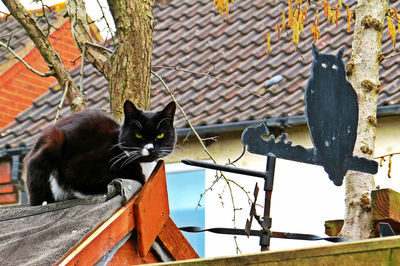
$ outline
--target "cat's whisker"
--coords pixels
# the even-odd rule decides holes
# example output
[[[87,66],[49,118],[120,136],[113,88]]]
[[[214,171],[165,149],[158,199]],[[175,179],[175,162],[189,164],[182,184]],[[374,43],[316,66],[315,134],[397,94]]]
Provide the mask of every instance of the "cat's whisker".
[[[121,142],[110,146],[109,150],[107,151],[109,151],[114,148],[119,146],[122,147],[122,144],[126,142]]]
[[[116,164],[120,161],[124,159],[126,156],[125,154],[122,156],[117,160],[110,166],[110,169]]]
[[[131,147],[123,146],[119,146],[125,150],[140,150],[140,148],[136,147]]]
[[[111,160],[118,158],[117,157],[119,158],[110,166],[110,169],[116,164],[122,160],[126,157],[126,161],[127,160],[133,156],[134,155],[140,154],[136,151],[133,151],[129,153],[125,151],[124,152],[118,155]]]
[[[128,157],[124,163],[122,164],[120,168],[122,168],[124,165],[128,164],[137,159],[140,157],[140,154],[139,154],[135,156]]]
[[[113,162],[112,161],[120,158],[125,156],[127,155],[123,152],[121,152],[121,153],[110,159],[109,162]]]
[[[125,158],[123,157],[128,157],[128,158],[136,153],[139,153],[139,150],[135,151],[130,151],[130,152],[123,150],[123,152],[122,152],[111,159],[109,162],[113,162],[111,161],[116,160],[111,166],[110,168],[120,161],[121,160]]]

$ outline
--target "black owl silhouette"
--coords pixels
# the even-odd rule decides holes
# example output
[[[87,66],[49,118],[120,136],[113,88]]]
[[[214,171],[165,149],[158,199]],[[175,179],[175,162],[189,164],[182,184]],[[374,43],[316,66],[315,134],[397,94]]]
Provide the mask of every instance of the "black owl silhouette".
[[[347,172],[352,156],[357,134],[358,118],[358,97],[352,86],[347,80],[345,66],[342,59],[344,48],[340,49],[336,56],[319,52],[314,44],[312,48],[314,59],[312,65],[312,73],[307,85],[305,96],[307,122],[315,149],[314,150],[314,155],[319,162],[324,168],[335,185],[340,186],[343,182],[343,178]]]

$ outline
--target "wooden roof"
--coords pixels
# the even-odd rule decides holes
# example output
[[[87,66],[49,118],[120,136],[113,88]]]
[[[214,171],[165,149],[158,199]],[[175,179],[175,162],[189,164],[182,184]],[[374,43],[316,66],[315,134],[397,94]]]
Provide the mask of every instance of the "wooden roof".
[[[157,238],[163,249],[172,260],[181,260],[195,258],[199,257],[186,239],[169,216],[169,210],[164,161],[159,161],[152,174],[141,190],[139,194],[134,197],[126,204],[116,212],[105,222],[95,230],[90,233],[79,243],[74,247],[59,261],[59,265],[92,265],[98,261],[103,257],[116,245],[135,229],[136,233],[136,238],[133,234],[117,251],[112,257],[108,265],[121,265],[121,263],[136,264],[155,262],[159,261],[159,256],[149,249]]]
[[[0,208],[0,265],[52,265],[56,264],[65,265],[92,265],[99,261],[107,265],[136,264],[163,261],[180,260],[199,257],[169,216],[169,210],[164,163],[160,161],[149,179],[143,187],[136,181],[128,179],[115,179],[108,187],[108,193],[104,195],[97,195],[83,199],[76,199],[39,206],[20,205]]]

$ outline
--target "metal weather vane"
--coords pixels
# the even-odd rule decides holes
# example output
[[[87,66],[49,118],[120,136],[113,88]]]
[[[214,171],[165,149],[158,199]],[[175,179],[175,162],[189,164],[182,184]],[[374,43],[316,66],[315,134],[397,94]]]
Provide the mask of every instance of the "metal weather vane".
[[[271,231],[272,218],[270,216],[271,198],[275,172],[275,164],[276,158],[280,158],[310,164],[323,166],[329,177],[335,185],[340,186],[348,170],[358,171],[373,174],[377,173],[378,165],[376,161],[354,156],[353,152],[357,135],[358,119],[358,100],[356,92],[346,78],[345,66],[342,59],[343,53],[343,48],[335,55],[320,53],[314,44],[312,48],[314,58],[312,66],[312,72],[305,91],[306,116],[307,122],[314,147],[308,149],[298,145],[293,146],[291,142],[286,140],[288,135],[283,133],[277,141],[275,136],[270,133],[268,128],[264,122],[255,127],[248,127],[243,131],[241,140],[249,152],[261,155],[267,156],[267,163],[265,172],[261,172],[192,160],[182,160],[183,163],[195,166],[236,173],[263,178],[265,182],[264,187],[265,195],[264,212],[262,217],[256,213],[255,206],[258,194],[257,184],[254,193],[254,200],[250,213],[250,219],[247,220],[245,229],[217,228],[206,229],[195,227],[187,227],[181,229],[190,232],[197,232],[208,231],[216,233],[252,236],[256,235],[260,237],[261,250],[268,250],[271,237],[308,240],[324,240],[332,242],[340,242],[348,240],[340,237],[321,237],[313,235]],[[253,218],[260,224],[262,230],[250,230]],[[263,139],[267,135],[271,136],[267,139]]]
[[[358,98],[351,84],[347,81],[345,67],[342,59],[343,48],[335,55],[320,53],[313,44],[313,52],[314,58],[312,66],[312,73],[307,85],[305,94],[306,112],[307,121],[314,148],[308,149],[301,146],[292,146],[292,142],[286,142],[288,134],[282,134],[277,142],[275,136],[271,135],[267,141],[261,137],[271,134],[265,124],[245,129],[242,135],[242,143],[247,146],[247,150],[252,153],[317,165],[323,166],[333,183],[338,186],[342,185],[344,176],[350,170],[376,174],[378,169],[378,162],[364,158],[353,156],[353,151],[357,135],[358,117]]]

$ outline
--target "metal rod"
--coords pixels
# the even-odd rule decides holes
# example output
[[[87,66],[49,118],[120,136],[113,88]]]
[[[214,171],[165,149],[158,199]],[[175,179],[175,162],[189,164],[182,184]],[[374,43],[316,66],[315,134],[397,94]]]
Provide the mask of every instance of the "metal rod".
[[[321,237],[316,235],[310,234],[297,233],[281,232],[271,231],[271,237],[276,238],[287,239],[306,240],[308,241],[323,240],[331,242],[345,242],[349,240],[342,237]],[[186,232],[196,233],[203,232],[210,232],[218,234],[239,235],[247,235],[246,231],[245,229],[231,228],[223,228],[219,227],[215,228],[204,228],[193,226],[189,226],[185,227],[180,227],[179,229]],[[260,236],[264,231],[262,230],[250,230],[250,236]]]
[[[180,161],[185,164],[200,167],[217,170],[246,175],[257,177],[264,178],[266,177],[266,173],[264,172],[249,170],[247,169],[234,167],[230,166],[222,165],[211,163],[193,160],[187,159]]]
[[[267,161],[266,170],[267,176],[265,180],[264,188],[266,195],[265,200],[264,217],[270,217],[271,200],[273,188],[275,170],[276,160],[276,158],[271,156],[267,156]]]
[[[265,179],[264,189],[265,193],[264,214],[263,221],[266,227],[268,227],[268,232],[263,232],[260,243],[261,247],[261,251],[269,251],[271,232],[270,233],[271,224],[272,220],[270,216],[271,202],[272,192],[273,188],[274,176],[275,170],[276,158],[271,156],[267,156],[266,171],[267,175]]]

